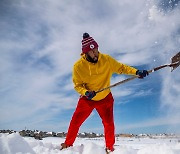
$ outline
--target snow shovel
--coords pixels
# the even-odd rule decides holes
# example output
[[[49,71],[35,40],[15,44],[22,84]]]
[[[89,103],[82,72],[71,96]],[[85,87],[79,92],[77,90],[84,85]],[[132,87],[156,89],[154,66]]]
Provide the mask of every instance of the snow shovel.
[[[158,67],[152,69],[147,72],[150,73],[151,73],[159,70],[166,67],[171,67],[171,72],[175,69],[180,65],[180,52],[178,53],[171,58],[171,63],[169,64],[162,65]],[[134,79],[138,78],[139,76],[136,75],[131,77],[116,83],[107,87],[101,89],[97,91],[96,90],[96,94],[103,91],[111,88],[121,84],[125,83]]]

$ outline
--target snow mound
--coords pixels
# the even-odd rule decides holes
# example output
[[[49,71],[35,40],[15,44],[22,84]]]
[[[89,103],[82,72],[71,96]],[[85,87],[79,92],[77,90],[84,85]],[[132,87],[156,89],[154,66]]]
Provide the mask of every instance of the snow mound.
[[[91,142],[87,143],[84,147],[83,154],[88,154],[92,153],[101,154],[102,153],[103,154],[105,152],[103,147],[100,146],[94,143]]]
[[[160,145],[161,144],[157,145],[159,144],[155,145],[152,145],[142,149],[138,151],[138,154],[179,154],[180,152],[180,146],[179,144],[179,148],[176,149],[174,146],[170,146],[166,144]]]
[[[15,153],[24,154],[35,154],[35,153],[28,143],[18,134],[20,133],[14,133],[9,135],[5,134],[0,134],[0,153],[3,154],[17,154]]]
[[[7,134],[0,134],[0,154],[95,154],[104,154],[105,152],[104,141],[103,139],[93,140],[77,138],[76,142],[74,146],[67,149],[65,149],[61,151],[59,150],[59,146],[64,140],[64,138],[46,138],[40,141],[33,138],[27,137],[25,138],[20,136],[19,133],[14,133],[9,135]],[[179,154],[180,152],[180,143],[174,141],[173,143],[168,140],[161,140],[141,139],[143,140],[135,139],[130,139],[132,140],[125,139],[121,139],[121,141],[117,141],[115,147],[115,151],[111,153],[114,154]]]

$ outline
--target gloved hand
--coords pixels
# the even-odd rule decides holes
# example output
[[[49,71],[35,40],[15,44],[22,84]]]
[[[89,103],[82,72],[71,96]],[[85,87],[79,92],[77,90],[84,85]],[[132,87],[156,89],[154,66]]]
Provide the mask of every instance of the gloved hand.
[[[149,75],[148,71],[146,70],[137,70],[136,73],[136,75],[140,76],[138,78],[144,79],[143,78]]]
[[[96,97],[96,95],[95,91],[87,91],[86,90],[85,95],[88,100],[91,100],[95,95]]]

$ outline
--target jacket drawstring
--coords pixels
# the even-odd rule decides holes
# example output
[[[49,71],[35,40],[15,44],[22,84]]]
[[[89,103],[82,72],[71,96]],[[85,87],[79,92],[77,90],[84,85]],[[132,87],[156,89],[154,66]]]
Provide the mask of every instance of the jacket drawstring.
[[[98,75],[98,71],[96,66],[96,72]]]
[[[90,77],[92,75],[91,68],[90,69],[90,64],[88,62],[89,73],[90,71]],[[96,74],[98,74],[98,70],[96,66]]]
[[[89,68],[90,76],[92,75],[90,67],[90,64],[88,64]]]

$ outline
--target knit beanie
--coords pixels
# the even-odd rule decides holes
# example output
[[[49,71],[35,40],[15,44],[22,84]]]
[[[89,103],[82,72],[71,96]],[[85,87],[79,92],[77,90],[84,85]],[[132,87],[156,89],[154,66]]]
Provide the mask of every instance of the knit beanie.
[[[82,46],[82,51],[83,53],[87,53],[89,51],[93,49],[98,48],[98,45],[96,41],[91,37],[90,36],[88,33],[84,33],[83,35]]]

